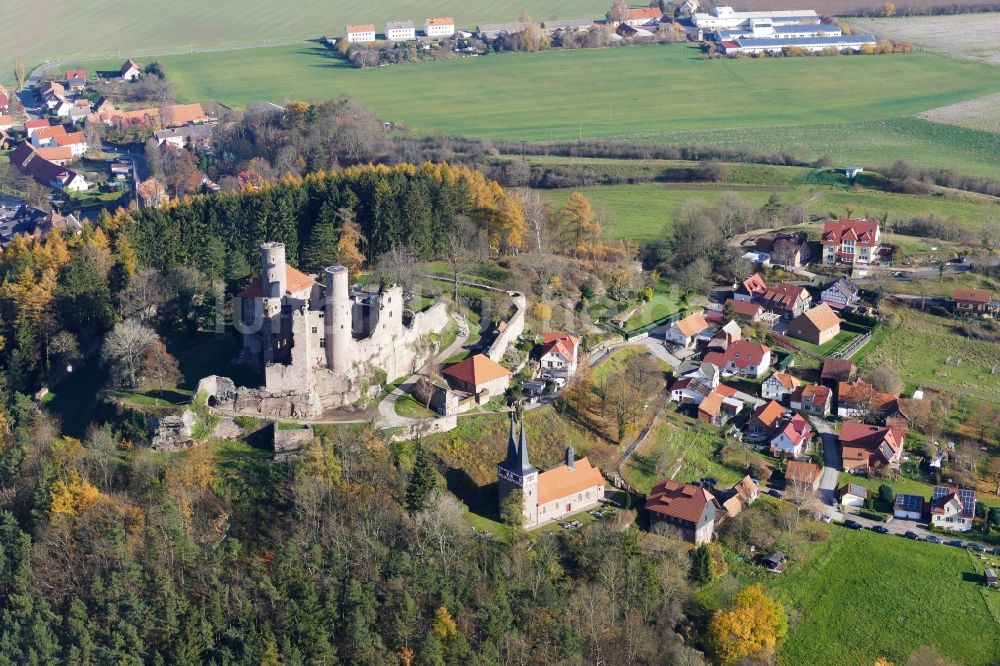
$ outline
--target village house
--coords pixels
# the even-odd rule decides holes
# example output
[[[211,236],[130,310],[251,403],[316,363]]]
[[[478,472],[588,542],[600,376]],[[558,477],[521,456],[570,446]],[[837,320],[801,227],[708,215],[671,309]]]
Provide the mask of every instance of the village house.
[[[74,157],[82,156],[87,151],[87,142],[83,132],[67,132],[64,125],[53,125],[40,128],[33,132],[31,136],[32,145],[37,148],[56,147],[68,148]]]
[[[815,493],[819,488],[822,475],[822,471],[819,466],[810,462],[792,460],[787,462],[785,473],[786,486],[790,485],[801,492]]]
[[[738,320],[744,323],[752,324],[761,321],[764,315],[764,311],[760,304],[731,298],[726,300],[724,307],[724,311],[731,309],[731,313]]]
[[[924,496],[900,493],[895,496],[893,515],[896,518],[912,520],[920,520],[924,517],[925,501]]]
[[[790,337],[805,341],[818,346],[833,340],[840,332],[840,319],[829,305],[823,303],[795,317],[789,324],[787,333]]]
[[[904,431],[898,429],[872,425],[851,421],[844,421],[839,435],[844,471],[868,473],[883,467],[898,467],[902,455]]]
[[[0,245],[6,247],[14,237],[19,235],[33,237],[44,238],[54,231],[70,230],[75,233],[82,233],[82,224],[73,214],[63,215],[55,211],[49,212],[22,204],[10,217],[5,220],[0,221]]]
[[[511,374],[507,369],[492,360],[484,354],[476,354],[445,369],[441,373],[445,378],[452,389],[476,396],[479,404],[485,404],[493,397],[503,396],[509,386]]]
[[[763,278],[757,273],[756,273],[734,286],[733,292],[733,298],[737,301],[747,302],[747,303],[756,301],[763,297],[767,290],[767,286]]]
[[[579,343],[579,338],[564,332],[551,332],[543,335],[540,359],[540,369],[542,374],[548,374],[553,377],[568,378],[575,374],[578,365]]]
[[[50,127],[49,121],[45,119],[36,119],[34,120],[26,120],[24,123],[24,129],[29,139],[33,136],[34,132],[40,129]]]
[[[10,97],[10,93],[4,86],[0,85],[0,111],[7,111],[9,107]]]
[[[435,38],[446,37],[452,37],[455,33],[455,24],[453,19],[449,17],[438,17],[434,18],[426,18],[424,24],[424,32],[427,37]]]
[[[821,301],[836,310],[841,310],[855,306],[860,301],[859,290],[856,284],[846,277],[842,277],[826,285],[821,294]]]
[[[27,140],[18,145],[11,153],[9,157],[11,164],[40,183],[46,186],[68,191],[86,191],[90,186],[82,175],[71,169],[48,160],[38,153],[46,148],[34,149]]]
[[[644,28],[649,27],[654,28],[659,27],[663,13],[658,7],[642,7],[640,8],[631,8],[627,11],[622,23],[634,28]]]
[[[736,321],[732,320],[712,331],[708,331],[712,334],[707,345],[707,349],[711,350],[724,352],[732,343],[742,340],[742,329]],[[699,337],[701,340],[709,334],[707,332]]]
[[[186,125],[179,127],[158,130],[153,134],[158,145],[167,145],[175,148],[182,149],[189,145],[196,151],[205,151],[211,149],[213,140],[214,126],[206,124]]]
[[[761,383],[761,396],[766,400],[770,400],[782,402],[789,398],[801,384],[800,380],[789,374],[781,372],[775,372]]]
[[[737,415],[744,408],[744,402],[736,397],[737,391],[731,387],[724,385],[720,385],[708,393],[698,404],[697,419],[715,425],[721,425]]]
[[[767,256],[772,265],[797,268],[807,263],[811,257],[807,234],[803,232],[795,232],[793,233],[780,233],[760,237],[756,239],[754,249],[758,254]]]
[[[514,419],[512,415],[506,458],[497,466],[498,482],[498,501],[501,506],[512,492],[521,492],[523,525],[530,529],[562,518],[572,513],[583,511],[598,505],[604,498],[605,481],[599,469],[593,466],[587,458],[576,460],[573,448],[567,447],[565,464],[542,473],[531,464],[523,420],[521,420],[519,442]]]
[[[390,21],[385,24],[385,37],[387,41],[414,41],[416,37],[414,22],[407,20],[405,21]]]
[[[715,490],[714,494],[724,513],[725,517],[732,518],[741,513],[744,508],[753,504],[759,496],[759,487],[750,476],[745,476],[739,482],[730,488]]]
[[[773,400],[755,408],[746,428],[747,437],[753,441],[766,441],[771,438],[781,420],[789,411],[779,403]]]
[[[374,24],[358,24],[354,25],[346,25],[344,31],[344,35],[348,43],[355,44],[368,44],[376,42],[376,32]]]
[[[77,69],[75,70],[70,70],[66,72],[66,85],[70,90],[77,91],[81,91],[85,89],[87,85],[87,72],[83,69]]]
[[[129,58],[120,68],[120,75],[124,81],[133,81],[139,79],[141,76],[143,71],[141,66]]]
[[[89,100],[85,99],[78,99],[73,101],[68,114],[69,120],[73,123],[83,122],[92,112],[91,106]]]
[[[913,428],[917,422],[926,423],[931,416],[931,401],[923,398],[922,391],[917,390],[912,398],[898,397],[882,408],[880,413],[886,426],[906,430]]]
[[[991,292],[974,288],[972,289],[956,289],[953,294],[954,306],[954,312],[957,314],[963,314],[986,315],[995,311],[997,306],[994,303]]]
[[[647,497],[645,506],[649,516],[651,530],[655,532],[662,528],[679,530],[681,537],[697,546],[712,540],[716,517],[721,508],[715,497],[702,487],[667,479],[654,486]]]
[[[695,312],[676,322],[671,325],[665,334],[665,341],[670,342],[688,349],[694,348],[698,335],[709,329],[709,325],[702,312]]]
[[[849,383],[855,379],[857,369],[854,363],[848,359],[843,359],[832,357],[825,358],[821,369],[820,380],[821,384],[830,388],[833,392],[833,405],[839,405],[838,393],[839,385],[842,381]]]
[[[837,490],[837,497],[840,504],[845,507],[863,507],[868,496],[868,490],[863,486],[853,483],[846,483]]]
[[[791,458],[799,458],[806,454],[812,434],[812,426],[799,414],[790,414],[786,413],[778,423],[774,434],[770,440],[770,452],[772,456],[779,456],[783,454]]]
[[[67,102],[65,87],[60,83],[50,80],[40,85],[37,90],[37,94],[46,108],[51,112],[58,114],[58,111],[61,104]]]
[[[806,385],[798,388],[792,395],[790,401],[791,408],[802,411],[812,416],[825,417],[830,414],[832,403],[832,391],[828,387],[820,385]]]
[[[865,419],[879,417],[891,408],[896,399],[894,395],[887,393],[875,391],[874,387],[862,378],[858,378],[852,382],[839,382],[837,390],[837,415],[843,418],[849,417]]]
[[[703,360],[716,366],[724,373],[733,374],[751,378],[758,378],[764,375],[770,367],[772,355],[770,349],[762,344],[744,340],[733,342],[724,352],[711,351],[704,355]]]
[[[0,115],[0,130],[11,130],[14,124],[13,117],[8,115]]]
[[[932,526],[956,532],[968,531],[972,529],[975,515],[976,492],[972,489],[962,489],[946,486],[940,486],[934,488],[930,502],[930,521]]]
[[[768,287],[759,300],[764,309],[780,316],[785,319],[792,319],[802,314],[810,307],[812,299],[807,289],[801,286],[783,282],[773,287]]]
[[[126,111],[120,110],[108,105],[99,105],[87,118],[87,123],[100,123],[119,126],[148,125],[155,128],[170,128],[212,122],[216,119],[207,114],[200,103],[170,105],[159,108],[148,108]]]
[[[880,249],[880,227],[878,221],[870,220],[843,219],[826,221],[820,242],[823,247],[823,263],[828,264],[845,263],[867,265],[878,262]]]

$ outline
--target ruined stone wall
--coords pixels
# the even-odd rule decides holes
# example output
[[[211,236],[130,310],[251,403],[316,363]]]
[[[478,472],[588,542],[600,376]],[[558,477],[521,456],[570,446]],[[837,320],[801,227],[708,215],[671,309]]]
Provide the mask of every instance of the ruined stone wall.
[[[527,300],[525,296],[517,292],[507,292],[512,299],[515,311],[508,321],[505,330],[498,335],[487,351],[487,356],[496,363],[501,363],[506,353],[508,347],[524,330],[527,305]]]

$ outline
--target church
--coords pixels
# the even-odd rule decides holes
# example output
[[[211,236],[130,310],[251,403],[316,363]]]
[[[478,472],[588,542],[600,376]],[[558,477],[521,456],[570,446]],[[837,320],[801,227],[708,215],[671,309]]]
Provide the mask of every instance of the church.
[[[599,469],[593,466],[586,457],[576,461],[573,447],[567,447],[565,464],[542,473],[530,463],[528,451],[528,445],[522,417],[518,436],[515,417],[512,413],[506,460],[498,464],[498,499],[501,504],[512,491],[521,490],[523,497],[523,527],[531,529],[598,505],[604,497],[605,481]]]

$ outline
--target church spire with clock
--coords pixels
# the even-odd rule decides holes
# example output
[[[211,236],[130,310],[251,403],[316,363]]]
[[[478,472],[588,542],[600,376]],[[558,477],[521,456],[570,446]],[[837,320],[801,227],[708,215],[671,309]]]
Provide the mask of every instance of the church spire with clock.
[[[537,496],[539,471],[529,462],[528,447],[524,426],[523,415],[520,419],[520,431],[518,437],[517,426],[517,415],[512,412],[506,459],[498,465],[498,499],[501,504],[507,495],[516,490],[522,491],[523,497],[523,509],[525,517],[530,522],[534,516],[537,505]]]

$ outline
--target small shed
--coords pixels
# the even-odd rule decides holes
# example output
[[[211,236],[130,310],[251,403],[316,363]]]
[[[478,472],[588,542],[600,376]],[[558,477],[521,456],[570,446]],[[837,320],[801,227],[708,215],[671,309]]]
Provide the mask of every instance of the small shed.
[[[991,568],[987,568],[984,573],[984,583],[987,587],[992,588],[996,588],[1000,587],[1000,582],[998,579],[995,569]]]
[[[760,558],[759,562],[763,566],[770,572],[775,573],[782,573],[787,567],[788,558],[782,551],[777,551]]]

